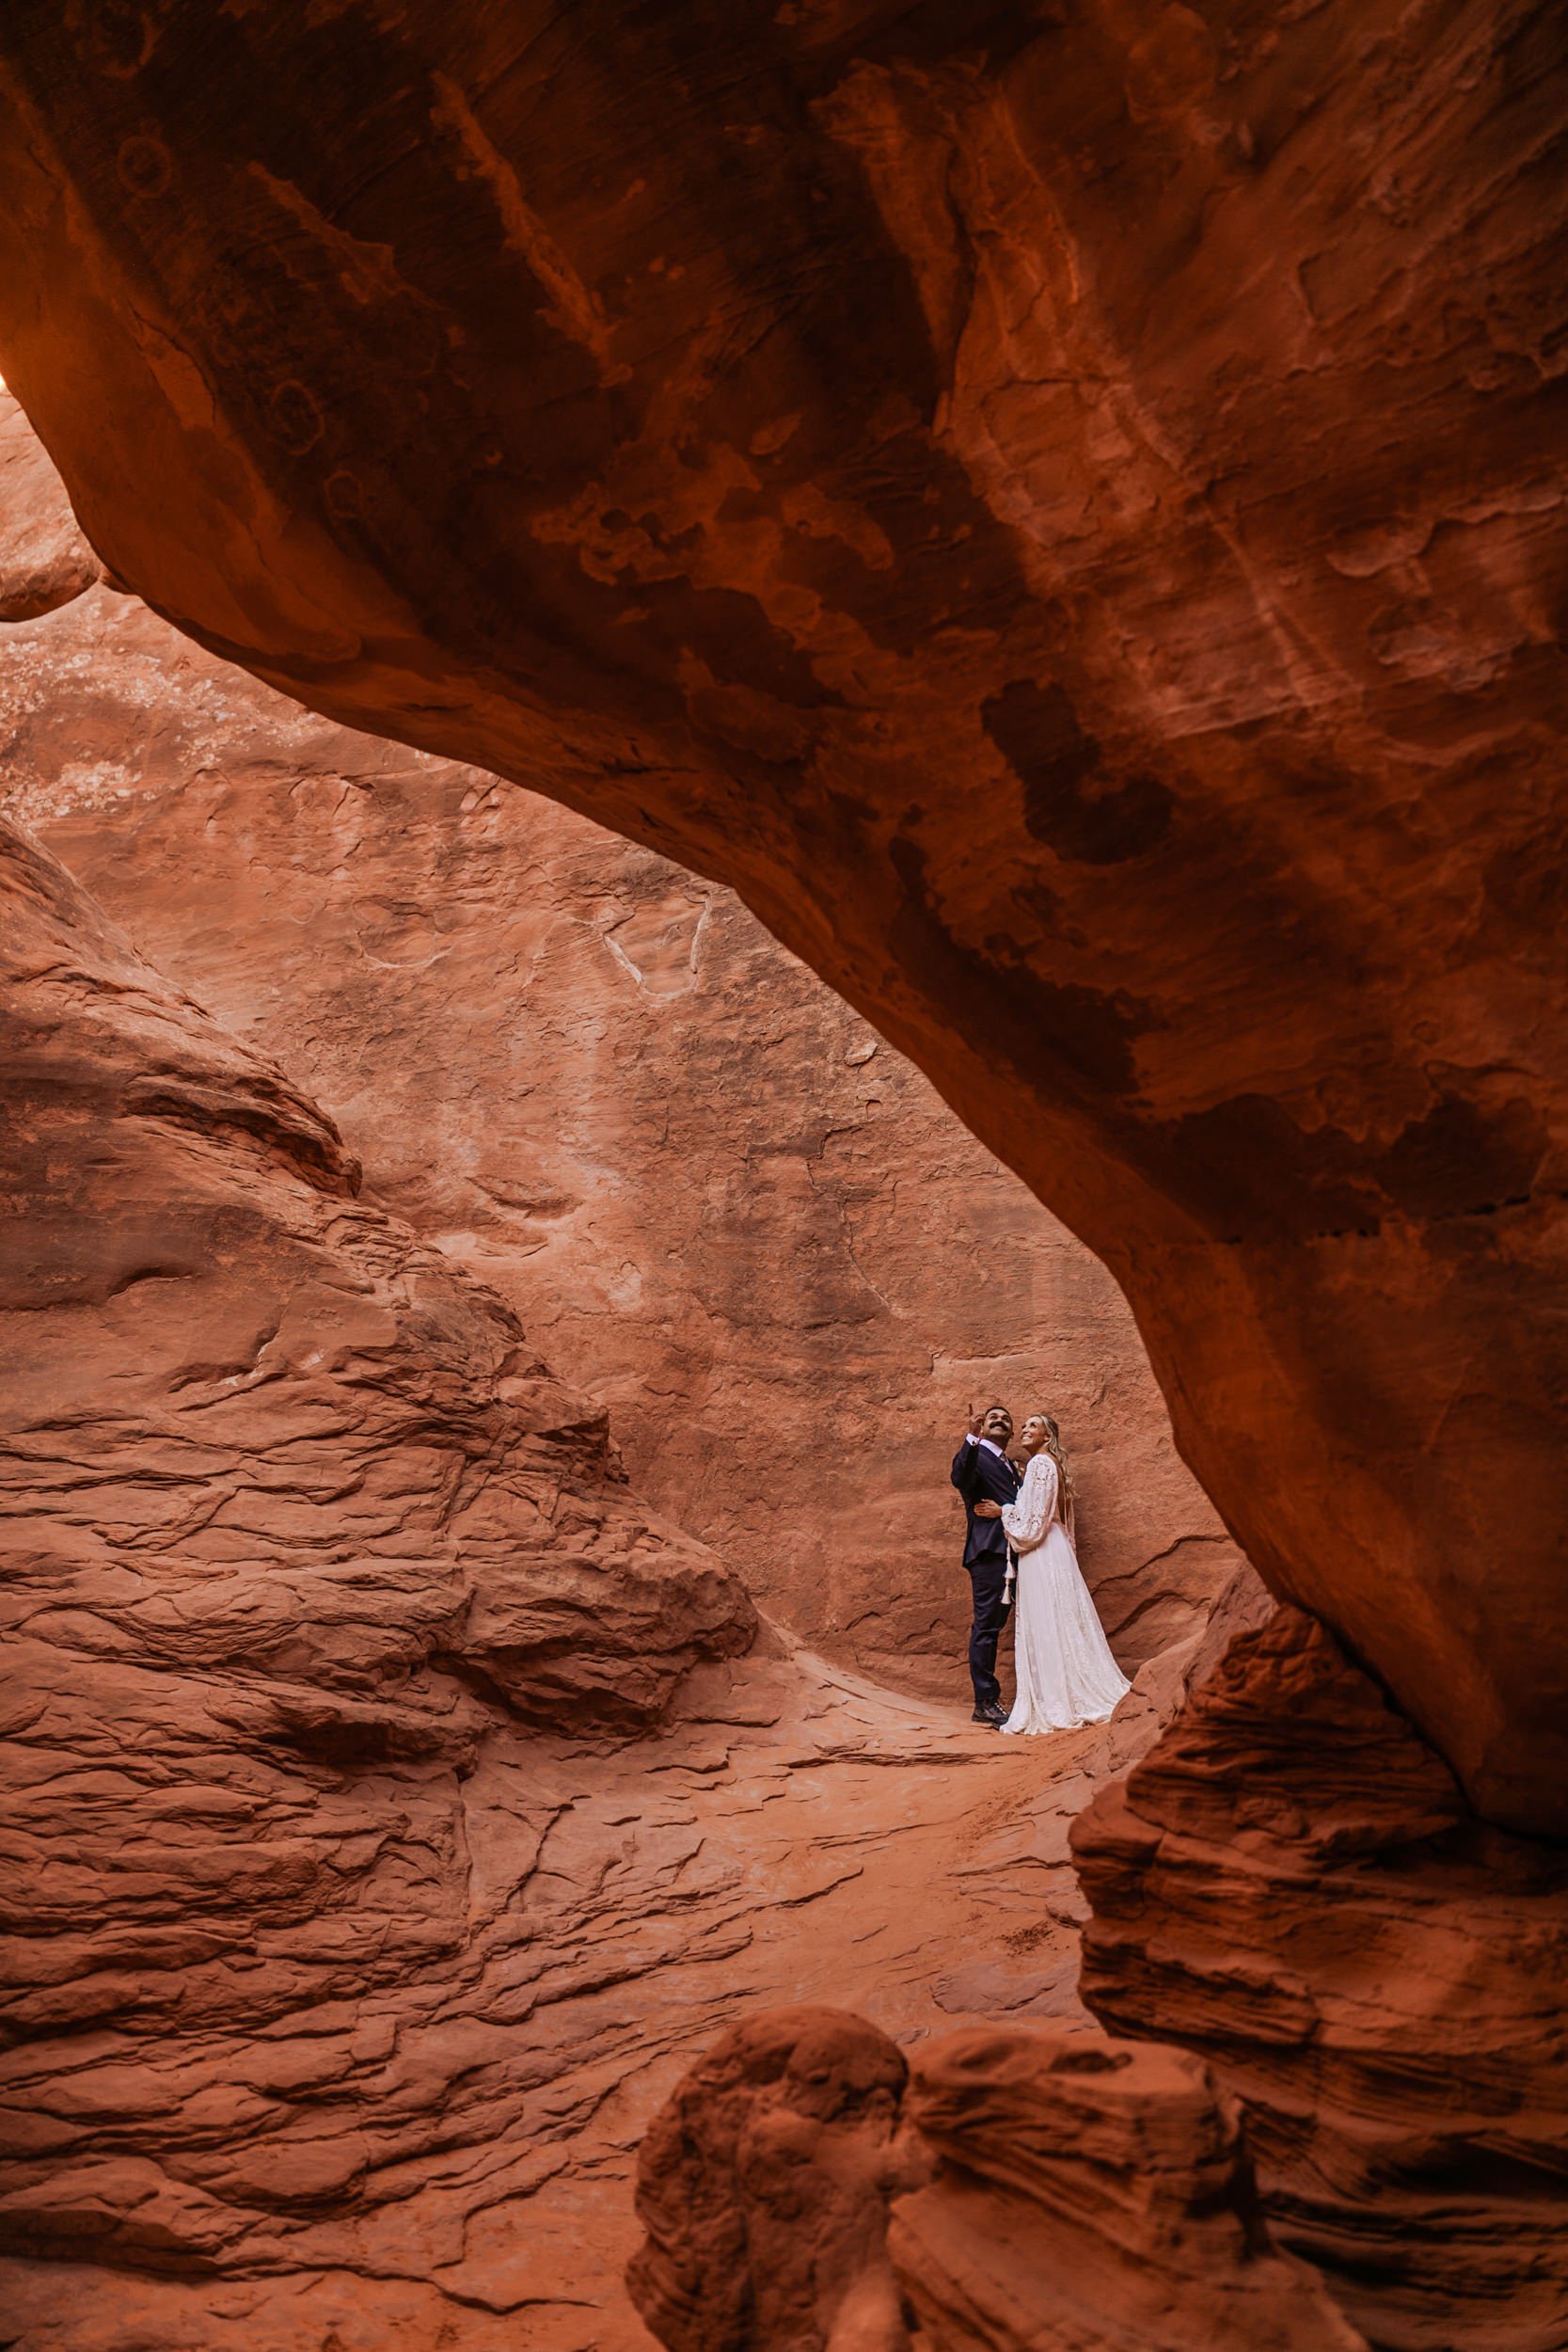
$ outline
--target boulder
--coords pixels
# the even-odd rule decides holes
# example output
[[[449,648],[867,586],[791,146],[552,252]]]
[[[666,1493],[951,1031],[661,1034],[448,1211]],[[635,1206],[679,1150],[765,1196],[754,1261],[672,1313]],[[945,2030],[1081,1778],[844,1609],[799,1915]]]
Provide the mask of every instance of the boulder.
[[[637,2204],[648,2236],[627,2270],[632,2297],[667,2352],[1367,2352],[1317,2276],[1275,2246],[1259,2212],[1235,2115],[1196,2058],[1080,2035],[990,2027],[937,2039],[912,2063],[874,2026],[833,2010],[782,2010],[736,2027],[689,2071],[643,2139]]]

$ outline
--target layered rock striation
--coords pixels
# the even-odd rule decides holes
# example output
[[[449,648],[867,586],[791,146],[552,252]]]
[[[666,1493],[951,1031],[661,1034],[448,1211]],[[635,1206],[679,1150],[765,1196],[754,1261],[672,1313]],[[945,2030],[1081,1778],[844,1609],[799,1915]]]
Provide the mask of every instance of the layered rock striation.
[[[1243,1636],[1130,1777],[1102,1790],[1074,1824],[1072,1849],[1092,1915],[1085,1930],[1082,1996],[1114,2032],[1173,2040],[1200,2054],[1242,2106],[1264,2208],[1281,2243],[1312,2261],[1370,2342],[1391,2352],[1441,2352],[1457,2344],[1495,2352],[1543,2352],[1568,2340],[1568,2058],[1561,2009],[1568,1970],[1568,1851],[1500,1833],[1478,1820],[1448,1769],[1321,1627],[1287,1609]]]
[[[956,2036],[920,2056],[908,2108],[912,2127],[938,2158],[933,2185],[896,2204],[890,2217],[890,2256],[925,2342],[958,2352],[1018,2344],[1061,2352],[1365,2352],[1364,2344],[1311,2268],[1280,2251],[1261,2213],[1234,2102],[1220,2095],[1207,2068],[1184,2052],[1013,2030]]]
[[[112,572],[192,635],[320,709],[531,784],[731,886],[899,1047],[1117,1274],[1134,1306],[1187,1458],[1272,1587],[1336,1627],[1450,1761],[1481,1811],[1519,1830],[1568,1826],[1568,1625],[1559,1570],[1564,1456],[1560,538],[1567,65],[1552,0],[1463,0],[1433,14],[1390,0],[1036,11],[863,0],[781,11],[625,11],[603,0],[546,22],[467,0],[214,13],[199,0],[98,11],[14,0],[0,29],[0,352]]]
[[[782,2010],[732,2030],[692,2071],[649,2129],[639,2162],[638,2208],[648,2235],[627,2270],[632,2296],[667,2352],[1367,2352],[1312,2270],[1275,2248],[1259,2213],[1235,2115],[1197,2059],[1095,2038],[995,2028],[939,2039],[912,2062],[870,2024],[833,2010]]]
[[[1568,2338],[1568,2089],[1560,2004],[1568,1956],[1568,1858],[1560,1846],[1510,1836],[1480,1821],[1449,1770],[1322,1628],[1289,1609],[1243,1632],[1125,1778],[1102,1781],[1068,1833],[1085,1905],[1079,1996],[1110,2034],[987,2028],[922,2042],[907,2087],[903,2059],[866,2021],[781,2013],[753,2019],[699,2060],[643,2142],[639,2205],[648,2237],[628,2276],[640,2308],[670,2352],[703,2352],[728,2343],[830,2345],[863,2302],[876,2352],[1125,2351],[1213,2345],[1370,2345],[1377,2352],[1555,2352]]]
[[[1560,539],[1568,61],[1550,0],[1388,1],[1032,12],[863,0],[762,13],[583,8],[538,22],[467,0],[222,14],[189,0],[95,12],[16,0],[0,25],[0,351],[111,573],[205,645],[331,716],[530,783],[726,884],[896,1044],[1123,1280],[1194,1468],[1291,1615],[1244,1646],[1168,1747],[1083,1833],[1093,1998],[1124,2027],[1193,2040],[1255,2139],[1264,2210],[1377,2345],[1552,2347],[1561,2336],[1560,1847],[1568,1818],[1563,1263]],[[143,2197],[144,2244],[172,2223]]]
[[[256,2043],[281,2021],[428,1978],[462,1956],[474,1931],[462,1786],[497,1725],[522,1724],[603,1736],[655,1724],[693,1663],[743,1651],[756,1629],[750,1599],[714,1555],[636,1502],[609,1445],[603,1413],[552,1378],[510,1310],[385,1213],[357,1200],[358,1171],[330,1122],[279,1073],[158,977],[48,854],[8,828],[3,834],[4,1184],[8,1205],[0,1271],[0,1517],[4,1517],[8,1853],[2,2014],[7,2039],[29,2042],[20,2111],[8,2114],[2,2213],[8,2245],[93,2249],[107,2260],[199,2262],[231,2238],[246,2203],[293,2210],[341,2191],[372,2159],[354,2135],[296,2133]]]
[[[494,2352],[522,2325],[540,2352],[647,2345],[614,2283],[629,2245],[629,2150],[686,2051],[793,1986],[863,2000],[906,2038],[1000,2011],[1083,2022],[1072,1992],[1077,1911],[1066,1861],[1066,1825],[1100,1780],[1142,1750],[1196,1654],[1192,1639],[1148,1667],[1117,1724],[1065,1741],[1051,1760],[853,1681],[774,1638],[752,1657],[753,1609],[716,1556],[642,1506],[622,1474],[602,1415],[549,1375],[510,1307],[364,1195],[336,1127],[281,1071],[159,977],[44,849],[7,828],[0,914],[8,1221],[0,1267],[0,1534],[5,1555],[5,1904],[0,1944],[0,2297],[22,2352],[128,2352],[146,2343],[307,2352],[365,2338]]]

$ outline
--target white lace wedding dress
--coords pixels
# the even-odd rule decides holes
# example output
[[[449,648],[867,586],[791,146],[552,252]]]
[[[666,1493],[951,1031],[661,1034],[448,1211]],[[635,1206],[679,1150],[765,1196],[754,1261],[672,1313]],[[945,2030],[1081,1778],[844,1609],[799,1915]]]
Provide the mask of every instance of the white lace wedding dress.
[[[1012,1733],[1040,1733],[1105,1721],[1131,1686],[1116,1663],[1078,1565],[1073,1542],[1059,1516],[1059,1474],[1053,1457],[1042,1450],[1031,1459],[1017,1502],[1002,1510],[1003,1526],[1019,1558],[1015,1625],[1016,1701],[1003,1729]]]

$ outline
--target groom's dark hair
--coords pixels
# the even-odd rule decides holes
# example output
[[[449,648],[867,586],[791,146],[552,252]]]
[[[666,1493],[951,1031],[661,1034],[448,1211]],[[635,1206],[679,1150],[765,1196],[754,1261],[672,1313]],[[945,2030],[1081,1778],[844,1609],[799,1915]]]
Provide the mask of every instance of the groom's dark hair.
[[[995,1403],[984,1409],[983,1418],[988,1417],[991,1412],[1000,1411],[1007,1414],[1011,1419],[1010,1410],[1005,1404]]]

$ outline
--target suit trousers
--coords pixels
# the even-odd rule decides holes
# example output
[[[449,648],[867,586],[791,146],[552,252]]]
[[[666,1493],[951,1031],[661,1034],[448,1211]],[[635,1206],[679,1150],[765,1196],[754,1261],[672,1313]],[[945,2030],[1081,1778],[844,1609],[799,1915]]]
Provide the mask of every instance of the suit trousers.
[[[969,1646],[969,1665],[976,1708],[1000,1704],[1000,1685],[995,1671],[999,1636],[1011,1612],[1011,1601],[1003,1596],[1007,1564],[1006,1552],[973,1563],[968,1567],[973,1592],[973,1617]]]

